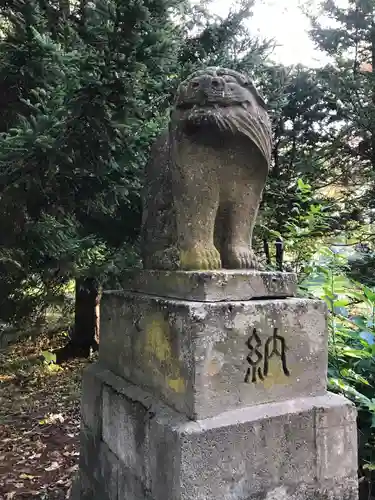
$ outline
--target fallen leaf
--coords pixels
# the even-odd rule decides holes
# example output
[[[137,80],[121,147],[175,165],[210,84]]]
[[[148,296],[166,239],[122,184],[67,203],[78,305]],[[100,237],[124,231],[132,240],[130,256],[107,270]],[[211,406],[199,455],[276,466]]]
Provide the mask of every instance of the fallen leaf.
[[[65,364],[62,370],[52,373],[39,359],[41,350],[53,351],[66,343],[65,337],[61,345],[50,337],[41,337],[23,341],[13,345],[4,354],[0,351],[0,371],[3,376],[0,386],[0,500],[65,500],[78,467],[79,446],[81,373],[87,361],[76,361]],[[38,424],[42,419],[45,425]]]
[[[35,476],[29,474],[23,473],[19,475],[20,479],[28,479],[30,480],[35,478]]]
[[[52,471],[58,469],[60,466],[58,462],[53,462],[50,466],[44,469],[46,471]]]

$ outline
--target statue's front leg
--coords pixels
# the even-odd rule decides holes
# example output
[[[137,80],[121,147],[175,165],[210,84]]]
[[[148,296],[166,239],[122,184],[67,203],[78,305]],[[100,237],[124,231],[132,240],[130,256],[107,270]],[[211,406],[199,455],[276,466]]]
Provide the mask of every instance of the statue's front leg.
[[[236,179],[228,189],[228,199],[226,203],[226,215],[220,219],[220,223],[225,227],[220,228],[224,236],[222,242],[221,254],[224,268],[235,269],[243,268],[252,269],[261,269],[261,265],[256,257],[252,247],[252,241],[253,231],[260,203],[264,182],[262,178],[251,178],[250,174],[248,178],[239,183]]]
[[[177,237],[180,259],[180,268],[186,270],[204,270],[221,268],[220,254],[214,245],[214,228],[219,199],[219,189],[215,174],[210,170],[210,166],[193,162],[191,168],[177,168],[174,172],[174,203],[177,226]]]

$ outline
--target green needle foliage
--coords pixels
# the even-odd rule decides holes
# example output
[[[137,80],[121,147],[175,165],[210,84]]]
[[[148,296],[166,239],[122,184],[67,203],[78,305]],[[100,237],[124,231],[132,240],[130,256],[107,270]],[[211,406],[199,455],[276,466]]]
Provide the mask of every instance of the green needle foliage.
[[[93,3],[83,0],[79,3],[13,0],[0,7],[0,22],[2,29],[0,40],[0,132],[0,319],[7,322],[16,322],[42,314],[51,303],[51,296],[61,297],[69,280],[95,278],[100,282],[115,278],[125,266],[137,264],[137,241],[141,218],[140,194],[143,169],[151,143],[167,122],[169,107],[178,82],[192,70],[206,64],[221,64],[254,71],[269,47],[267,43],[258,43],[242,25],[250,14],[249,5],[241,6],[223,20],[209,14],[207,9],[174,0],[97,0]],[[240,62],[236,55],[239,47],[243,55]]]
[[[150,142],[163,121],[164,77],[176,63],[176,46],[179,30],[170,20],[175,5],[168,1],[155,1],[83,3],[77,10],[67,4],[63,13],[50,4],[46,11],[38,1],[16,2],[4,14],[4,33],[0,45],[0,77],[3,101],[0,146],[0,206],[1,290],[0,307],[2,320],[9,321],[20,319],[35,311],[35,298],[31,299],[30,288],[38,290],[37,296],[42,299],[51,288],[62,286],[72,278],[95,275],[114,249],[136,239],[140,217],[139,195],[142,165]],[[19,293],[29,304],[26,309],[19,307]],[[52,13],[57,24],[50,23]]]

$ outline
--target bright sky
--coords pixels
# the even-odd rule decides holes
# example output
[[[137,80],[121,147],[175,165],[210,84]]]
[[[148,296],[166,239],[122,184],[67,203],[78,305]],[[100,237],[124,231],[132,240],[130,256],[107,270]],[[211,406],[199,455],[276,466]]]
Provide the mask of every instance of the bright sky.
[[[301,0],[257,0],[253,11],[255,15],[247,22],[252,32],[258,33],[265,38],[274,38],[280,46],[275,49],[274,56],[275,60],[287,65],[300,63],[310,67],[319,65],[326,60],[323,54],[319,53],[314,47],[313,43],[308,36],[309,22],[300,9],[300,3],[306,3]],[[224,15],[228,13],[230,1],[226,0],[213,0],[212,8],[218,15]],[[309,0],[309,6],[317,2],[317,0]]]

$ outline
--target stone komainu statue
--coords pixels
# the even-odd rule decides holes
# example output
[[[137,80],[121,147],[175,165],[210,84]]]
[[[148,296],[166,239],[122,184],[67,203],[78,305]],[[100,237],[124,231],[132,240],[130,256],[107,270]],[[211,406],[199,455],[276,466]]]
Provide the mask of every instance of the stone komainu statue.
[[[271,126],[264,102],[251,81],[246,76],[228,69],[210,67],[194,73],[180,84],[170,118],[169,128],[154,144],[145,174],[145,187],[143,196],[142,251],[143,264],[146,269],[172,269],[196,270],[224,268],[257,268],[257,262],[251,247],[252,233],[268,172],[271,154]]]

